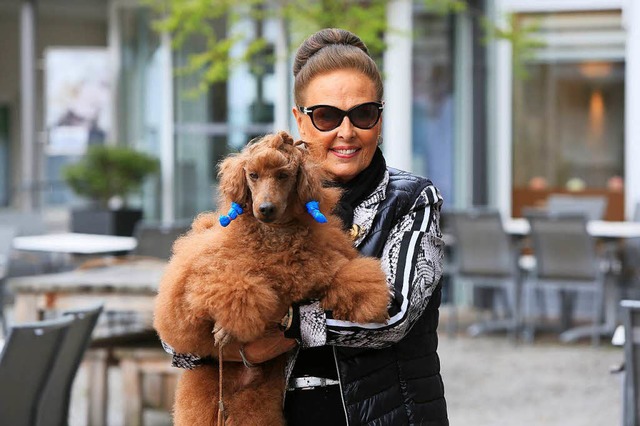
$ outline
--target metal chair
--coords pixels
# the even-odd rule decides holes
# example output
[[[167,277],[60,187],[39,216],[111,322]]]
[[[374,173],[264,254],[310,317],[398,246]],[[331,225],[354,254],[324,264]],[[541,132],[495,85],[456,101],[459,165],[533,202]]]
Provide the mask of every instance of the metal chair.
[[[69,407],[73,382],[84,355],[90,343],[92,332],[102,311],[102,304],[90,308],[65,311],[62,317],[74,319],[69,329],[61,343],[59,351],[42,394],[38,409],[37,426],[63,426],[68,424]]]
[[[518,263],[518,251],[509,235],[504,231],[499,211],[476,209],[462,212],[455,212],[450,214],[451,226],[455,239],[456,273],[458,277],[478,288],[484,288],[493,289],[495,294],[503,297],[505,308],[505,314],[503,319],[480,322],[474,324],[467,329],[471,335],[477,335],[483,332],[504,329],[511,331],[514,337],[519,326],[520,274]],[[495,301],[491,300],[492,306]]]
[[[525,329],[527,340],[533,340],[535,332],[532,304],[536,298],[529,296],[542,289],[551,289],[560,290],[563,300],[561,307],[561,319],[568,324],[573,308],[569,296],[580,291],[591,292],[594,297],[594,305],[591,313],[593,324],[586,329],[577,328],[563,332],[560,337],[562,341],[571,341],[581,336],[586,331],[590,332],[594,346],[599,344],[603,311],[604,283],[605,275],[603,261],[598,256],[594,239],[588,234],[586,216],[571,214],[564,215],[545,213],[536,213],[528,212],[527,217],[531,226],[531,235],[536,263],[535,271],[525,283],[526,299],[526,325]]]
[[[621,288],[623,292],[623,298],[636,299],[640,299],[640,238],[635,238],[631,239],[626,239],[621,245],[619,251]],[[632,219],[635,222],[640,222],[640,203],[637,202]]]
[[[7,340],[0,355],[0,418],[2,424],[11,425],[32,425],[36,424],[38,404],[43,390],[59,352],[60,346],[73,320],[70,316],[53,320],[15,326],[11,327]]]
[[[132,254],[140,256],[150,256],[168,260],[171,255],[171,251],[173,243],[177,238],[189,230],[190,224],[181,222],[170,224],[157,224],[145,222],[139,222],[134,233],[137,240],[137,245]]]
[[[552,214],[580,214],[585,215],[588,220],[602,220],[606,211],[607,203],[607,198],[604,196],[582,196],[563,194],[552,194],[548,196],[547,205],[547,211]]]
[[[0,225],[0,320],[2,323],[3,336],[8,331],[8,327],[4,312],[5,296],[5,281],[7,276],[8,276],[11,263],[12,241],[18,232],[14,227],[8,226]]]
[[[636,426],[640,425],[640,417],[639,413],[640,405],[638,400],[640,397],[639,389],[640,377],[640,301],[636,300],[623,300],[620,304],[622,308],[625,331],[624,356],[623,405],[623,426]]]

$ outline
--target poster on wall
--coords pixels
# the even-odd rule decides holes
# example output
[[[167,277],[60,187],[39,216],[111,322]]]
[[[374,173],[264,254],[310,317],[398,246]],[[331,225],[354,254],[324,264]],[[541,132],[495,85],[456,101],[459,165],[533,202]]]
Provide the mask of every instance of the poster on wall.
[[[48,48],[45,53],[45,118],[48,137],[46,151],[49,156],[72,156],[84,154],[90,144],[103,144],[111,129],[112,117],[112,87],[108,48]]]

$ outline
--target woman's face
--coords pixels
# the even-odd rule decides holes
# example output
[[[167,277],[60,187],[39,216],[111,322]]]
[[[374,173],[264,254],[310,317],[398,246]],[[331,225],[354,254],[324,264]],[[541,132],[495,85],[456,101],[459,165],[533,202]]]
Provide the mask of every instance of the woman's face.
[[[346,115],[341,124],[335,129],[324,132],[315,128],[309,115],[303,113],[294,107],[293,111],[301,138],[306,142],[311,154],[321,165],[326,172],[330,173],[335,181],[342,182],[347,182],[352,179],[370,164],[374,155],[381,129],[382,117],[372,129],[361,129],[354,126]],[[353,107],[364,103],[382,101],[377,99],[374,83],[368,77],[356,70],[338,70],[315,76],[302,94],[305,108],[317,105],[326,105],[333,106],[345,111]]]

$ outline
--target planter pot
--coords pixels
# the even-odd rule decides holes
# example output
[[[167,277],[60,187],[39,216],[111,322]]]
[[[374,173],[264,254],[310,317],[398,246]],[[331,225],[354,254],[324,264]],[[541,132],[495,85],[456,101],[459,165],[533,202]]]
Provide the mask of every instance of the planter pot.
[[[133,209],[111,210],[97,210],[73,210],[71,216],[71,228],[72,232],[123,236],[132,236],[135,228],[136,223],[142,219],[142,211]]]

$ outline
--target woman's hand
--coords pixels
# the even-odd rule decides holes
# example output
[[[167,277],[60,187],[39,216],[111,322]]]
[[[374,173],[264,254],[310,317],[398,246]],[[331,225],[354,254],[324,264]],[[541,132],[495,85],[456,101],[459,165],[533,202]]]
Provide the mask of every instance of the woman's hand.
[[[242,349],[246,361],[251,364],[259,364],[265,362],[285,353],[294,348],[298,343],[293,339],[285,338],[283,332],[279,330],[270,330],[262,337],[249,343],[241,344],[234,340],[232,340],[223,346],[222,353],[223,361],[238,362],[243,362],[242,356],[240,352]],[[217,351],[215,354],[217,358]]]

